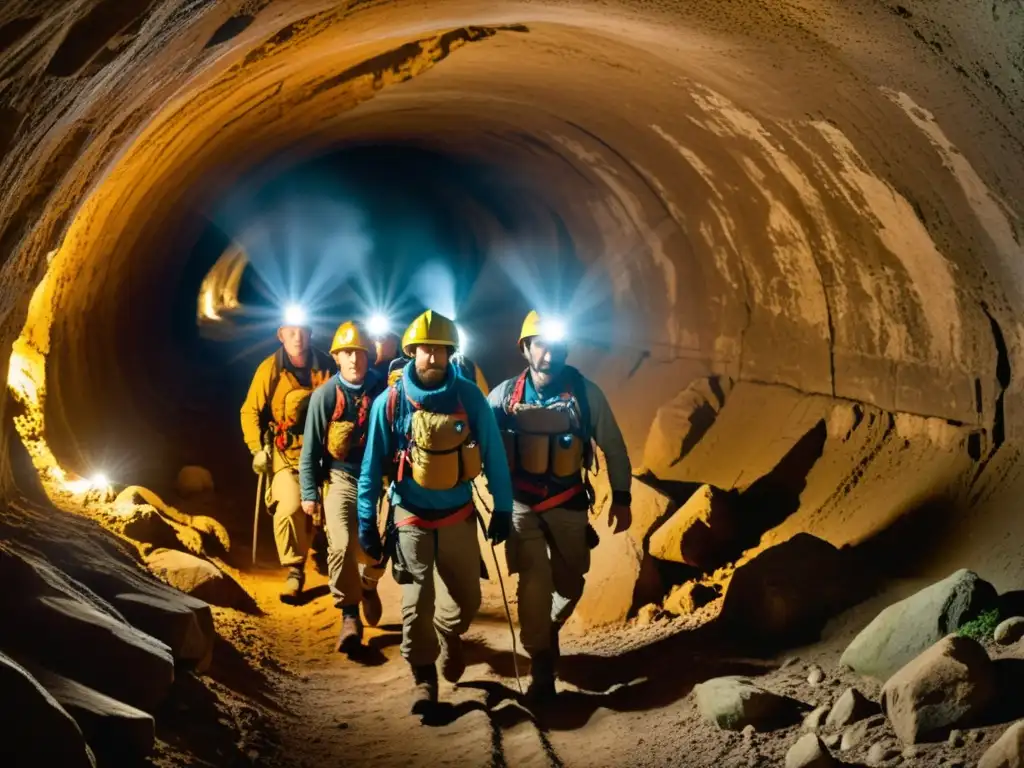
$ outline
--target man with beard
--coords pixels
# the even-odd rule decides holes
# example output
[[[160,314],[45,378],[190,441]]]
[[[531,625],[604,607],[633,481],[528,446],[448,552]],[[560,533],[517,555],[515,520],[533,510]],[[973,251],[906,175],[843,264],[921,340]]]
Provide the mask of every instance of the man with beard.
[[[304,568],[312,537],[310,518],[303,512],[298,475],[298,466],[302,448],[305,416],[310,394],[336,372],[337,368],[330,356],[310,346],[311,329],[301,308],[289,307],[277,335],[282,347],[263,361],[257,369],[240,412],[241,424],[244,440],[253,456],[252,467],[256,474],[268,474],[267,506],[273,513],[275,539],[280,563],[289,570],[280,598],[285,603],[298,603],[305,581]]]
[[[383,570],[360,560],[362,554],[357,538],[357,483],[363,457],[371,404],[384,388],[384,379],[369,366],[372,343],[365,328],[353,322],[345,322],[338,327],[331,348],[340,372],[313,393],[309,403],[300,462],[300,475],[303,510],[313,518],[323,514],[328,547],[327,558],[329,585],[336,606],[343,615],[336,651],[351,654],[360,648],[363,631],[360,615],[360,603],[368,625],[375,627],[381,618],[382,608],[376,585]],[[321,498],[321,488],[326,482],[326,489]]]
[[[483,470],[495,505],[486,535],[495,545],[507,539],[511,515],[512,491],[506,456],[495,419],[480,389],[457,373],[449,360],[459,344],[453,321],[429,309],[413,321],[403,336],[403,350],[411,359],[397,381],[373,403],[368,439],[359,482],[359,539],[366,553],[379,561],[385,556],[376,522],[383,463],[394,461],[390,492],[391,508],[387,528],[388,549],[396,582],[402,586],[403,639],[400,652],[411,666],[415,685],[412,712],[423,715],[437,700],[437,672],[435,664],[439,657],[442,673],[449,682],[458,682],[465,669],[461,638],[480,607],[480,556],[471,483]]]
[[[631,525],[631,466],[622,434],[602,390],[565,362],[568,354],[564,325],[553,319],[546,322],[533,310],[524,320],[518,344],[529,367],[518,376],[504,381],[489,394],[488,401],[503,432],[512,469],[514,502],[513,527],[506,549],[509,573],[519,573],[518,599],[521,642],[533,661],[530,697],[541,703],[555,696],[555,666],[559,653],[558,634],[580,599],[590,562],[590,548],[597,538],[587,519],[593,495],[585,474],[592,461],[592,439],[604,452],[613,496],[608,521],[619,534]]]

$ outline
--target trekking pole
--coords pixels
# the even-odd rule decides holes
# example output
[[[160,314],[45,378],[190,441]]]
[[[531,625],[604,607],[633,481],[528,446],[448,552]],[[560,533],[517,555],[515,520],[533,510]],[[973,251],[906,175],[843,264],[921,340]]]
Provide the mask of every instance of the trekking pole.
[[[253,527],[252,554],[252,565],[256,564],[258,534],[258,526],[260,511],[260,505],[263,495],[263,488],[266,476],[262,471],[258,476]]]
[[[485,537],[489,541],[493,560],[502,597],[507,620],[510,631],[512,644],[513,664],[517,685],[520,695],[524,694],[518,666],[518,654],[514,626],[511,616],[509,603],[496,553],[495,545],[489,539],[481,517],[478,513],[477,518]],[[489,516],[494,516],[484,503],[475,485],[472,486],[480,506],[487,511]]]

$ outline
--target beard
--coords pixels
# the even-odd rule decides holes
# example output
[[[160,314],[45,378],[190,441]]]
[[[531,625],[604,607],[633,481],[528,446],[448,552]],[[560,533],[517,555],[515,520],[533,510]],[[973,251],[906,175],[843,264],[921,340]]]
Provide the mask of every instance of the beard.
[[[428,367],[424,369],[416,369],[417,376],[422,384],[428,387],[439,385],[444,381],[447,371],[447,365],[440,367]]]

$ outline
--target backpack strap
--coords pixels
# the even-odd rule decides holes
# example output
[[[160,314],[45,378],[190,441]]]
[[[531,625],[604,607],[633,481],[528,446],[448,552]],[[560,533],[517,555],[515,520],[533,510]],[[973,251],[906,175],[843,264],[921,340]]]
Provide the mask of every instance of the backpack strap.
[[[336,404],[331,419],[332,422],[341,420],[345,413],[347,406],[347,399],[341,385],[336,382],[335,386],[336,394]]]
[[[518,376],[513,386],[511,393],[506,402],[505,407],[506,413],[511,413],[518,405],[522,403],[525,396],[525,390],[529,369],[526,369]]]

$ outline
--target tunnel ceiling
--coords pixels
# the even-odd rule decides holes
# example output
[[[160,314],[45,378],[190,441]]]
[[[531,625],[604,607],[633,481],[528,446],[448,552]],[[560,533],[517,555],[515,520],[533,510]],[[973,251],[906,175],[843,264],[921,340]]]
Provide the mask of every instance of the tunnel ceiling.
[[[0,133],[6,334],[13,340],[24,318],[29,294],[50,264],[48,382],[52,392],[47,424],[68,443],[132,427],[134,440],[161,422],[139,400],[162,389],[161,377],[183,361],[167,340],[173,286],[218,201],[235,183],[268,179],[320,154],[363,143],[409,143],[488,165],[528,198],[512,227],[472,199],[462,203],[494,255],[542,275],[544,253],[563,224],[580,260],[610,285],[610,295],[589,298],[605,311],[579,354],[626,413],[631,446],[641,445],[656,408],[695,376],[713,373],[872,403],[884,408],[984,426],[995,418],[1000,354],[1013,370],[1020,350],[1024,137],[1020,117],[1024,14],[1018,1],[968,9],[953,3],[707,3],[213,2],[85,0],[69,3],[6,3],[0,13]]]

